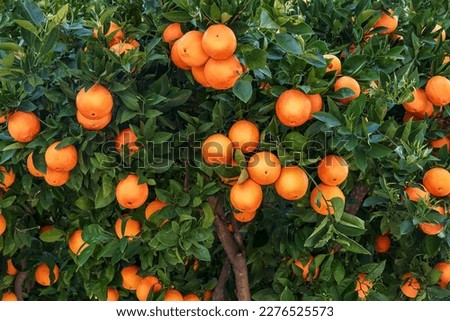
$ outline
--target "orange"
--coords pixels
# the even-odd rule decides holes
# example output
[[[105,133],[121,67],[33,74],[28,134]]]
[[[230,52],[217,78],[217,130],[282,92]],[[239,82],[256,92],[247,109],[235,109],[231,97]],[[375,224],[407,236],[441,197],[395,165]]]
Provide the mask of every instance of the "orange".
[[[5,218],[0,212],[0,236],[5,232],[7,225],[7,223]]]
[[[110,50],[116,54],[118,56],[120,56],[125,53],[136,48],[133,44],[124,42],[120,42],[116,44],[115,44],[110,47]]]
[[[3,124],[7,122],[9,114],[8,116],[8,113],[4,113],[6,114],[0,115],[0,124]]]
[[[228,58],[223,60],[217,60],[212,58],[208,59],[205,65],[204,70],[205,79],[213,89],[224,90],[232,88],[244,71],[242,66],[236,56],[233,55]]]
[[[46,232],[54,229],[55,227],[51,225],[44,225],[46,226],[42,226],[39,231],[39,235],[41,235]]]
[[[281,197],[287,200],[295,200],[299,199],[305,195],[307,191],[309,186],[309,182],[308,177],[304,170],[296,166],[286,166],[281,169],[281,172],[279,177],[276,181],[274,185],[277,192]]]
[[[328,155],[322,159],[319,164],[317,169],[318,175],[320,179],[324,184],[332,186],[336,186],[340,184],[345,181],[348,176],[349,168],[347,162],[341,157],[337,155]]]
[[[7,262],[7,269],[6,274],[12,276],[14,276],[18,274],[18,270],[15,267],[12,261],[12,259],[8,259]]]
[[[129,148],[130,155],[132,155],[140,148],[136,145],[137,137],[131,128],[126,128],[119,132],[115,139],[115,147],[119,153],[123,153],[123,145],[127,145],[128,150]]]
[[[117,289],[110,287],[108,287],[107,292],[107,296],[106,300],[109,301],[118,301],[119,299],[119,293]]]
[[[442,65],[447,64],[449,61],[450,63],[450,56],[446,55],[448,56],[445,56],[443,60]]]
[[[8,190],[10,186],[14,183],[15,179],[15,174],[11,168],[8,172],[7,170],[4,166],[0,166],[0,188],[4,189],[6,191]]]
[[[150,293],[154,293],[155,294],[159,293],[162,289],[162,286],[158,278],[154,276],[147,276],[140,281],[138,286],[136,290],[136,295],[139,301],[147,301],[147,299]]]
[[[203,294],[203,298],[205,302],[206,301],[212,300],[213,296],[213,291],[211,290],[205,290]]]
[[[230,201],[233,207],[241,212],[253,212],[257,210],[260,206],[262,202],[263,196],[263,192],[261,186],[251,179],[247,179],[247,180],[240,184],[236,184],[231,187],[230,194]]]
[[[304,266],[303,264],[300,260],[296,260],[294,263],[298,268],[302,270],[302,276],[305,281],[309,282],[310,280],[309,274],[310,270],[310,266],[314,259],[314,257],[312,256],[310,256],[306,264]],[[318,277],[319,273],[319,267],[315,267],[317,268],[315,269],[313,279],[315,279]]]
[[[428,100],[424,89],[420,88],[416,88],[412,93],[414,99],[410,102],[404,102],[402,106],[406,109],[405,110],[411,113],[417,113],[423,111],[427,108]]]
[[[204,70],[204,65],[200,66],[191,68],[192,74],[194,79],[201,85],[206,88],[207,88],[211,87],[205,77]]]
[[[83,116],[89,119],[94,120],[98,120],[103,118],[112,112],[114,102],[111,94],[109,90],[103,86],[97,83],[95,84],[86,91],[85,86],[77,93],[75,102],[78,110]]]
[[[442,288],[446,289],[450,281],[450,263],[446,262],[440,262],[435,265],[434,269],[442,272],[442,275],[441,273],[440,278],[437,284]]]
[[[209,58],[203,49],[202,44],[203,32],[196,30],[186,32],[178,41],[178,54],[182,62],[191,67],[196,66],[201,66],[205,64]]]
[[[390,239],[388,236],[384,235],[377,235],[375,238],[375,251],[378,253],[382,254],[387,253],[390,247],[391,243]]]
[[[412,272],[411,272],[404,274],[401,279],[406,280],[401,286],[401,292],[406,296],[413,299],[416,298],[421,288],[421,286],[418,280],[414,277],[412,277]]]
[[[52,272],[53,276],[53,283],[52,282],[51,277],[51,273],[50,269],[46,263],[42,263],[37,266],[37,267],[35,271],[35,279],[37,283],[43,286],[49,286],[55,283],[58,281],[60,274],[59,267],[55,264]]]
[[[62,148],[57,147],[60,143],[60,141],[56,141],[48,147],[45,153],[45,161],[47,165],[47,168],[55,171],[66,172],[72,170],[76,165],[78,161],[78,156],[77,149],[72,145],[68,145]]]
[[[123,207],[129,209],[135,209],[143,205],[147,199],[149,193],[149,189],[146,183],[139,184],[139,179],[137,175],[133,174],[129,174],[127,177],[119,181],[116,188],[116,197],[119,204]]]
[[[423,184],[430,194],[436,197],[442,197],[447,196],[450,192],[450,172],[443,168],[433,168],[428,170],[423,177]]]
[[[82,235],[83,231],[80,229],[78,229],[70,236],[68,244],[69,244],[69,247],[73,254],[78,255],[80,255],[89,245],[83,240]]]
[[[345,203],[345,197],[343,193],[338,186],[329,186],[321,183],[312,190],[310,197],[310,203],[314,211],[315,211],[319,214],[323,215],[334,214],[334,209],[332,206],[331,200],[334,198],[341,198]],[[321,194],[318,199],[319,193]],[[316,204],[319,203],[319,205]]]
[[[385,28],[377,33],[384,35],[390,34],[394,32],[398,25],[398,17],[394,15],[392,15],[392,10],[388,10],[390,11],[389,13],[385,12],[382,12],[380,17],[378,21],[373,25],[373,28]]]
[[[135,290],[138,288],[139,284],[143,278],[137,274],[139,267],[136,265],[130,265],[132,266],[124,267],[121,271],[122,282],[122,286],[124,289],[131,290]]]
[[[106,127],[110,122],[112,118],[112,113],[108,113],[107,115],[102,118],[98,119],[91,119],[84,117],[77,109],[76,117],[78,122],[84,129],[89,130],[100,130]]]
[[[108,31],[105,35],[105,37],[107,37],[112,34],[115,33],[110,41],[109,46],[110,47],[120,42],[121,41],[125,40],[125,36],[123,32],[119,26],[115,23],[111,21],[110,24]],[[98,38],[98,30],[94,28],[93,32],[93,36],[94,38]]]
[[[256,149],[259,143],[260,137],[259,129],[254,123],[247,120],[239,120],[234,123],[231,127],[228,133],[228,137],[231,141],[235,149],[240,149],[244,154],[252,152]]]
[[[323,106],[323,102],[322,97],[320,94],[309,94],[305,95],[307,96],[310,102],[311,106],[311,110],[308,120],[312,120],[313,118],[313,114],[322,110]]]
[[[256,211],[252,211],[254,212],[235,212],[233,213],[233,217],[238,221],[242,223],[246,223],[251,221],[255,218],[256,214]]]
[[[269,185],[274,183],[279,177],[281,173],[281,165],[279,160],[277,156],[269,152],[263,151],[255,154],[249,159],[247,169],[249,176],[257,183],[261,185]]]
[[[130,240],[137,236],[141,231],[141,223],[138,221],[131,218],[127,218],[124,229],[123,229],[123,220],[128,216],[124,214],[123,218],[119,218],[116,220],[115,227],[115,231],[118,238],[120,239],[124,237],[129,237]],[[124,231],[125,232],[122,232],[122,228]]]
[[[47,168],[47,172],[44,176],[45,181],[50,185],[56,187],[62,186],[63,185],[69,181],[70,177],[70,172],[68,171],[57,171]]]
[[[405,123],[409,121],[411,119],[413,121],[418,121],[419,119],[418,117],[411,113],[406,111],[403,117],[403,122]]]
[[[183,36],[183,32],[182,32],[180,23],[176,22],[170,24],[165,28],[163,32],[162,37],[163,42],[170,43],[171,43],[180,38]]]
[[[341,74],[342,66],[340,59],[336,56],[331,54],[326,54],[322,56],[328,61],[329,61],[325,71],[328,72],[335,71],[333,72],[337,75],[339,75]]]
[[[278,98],[276,102],[276,114],[280,122],[284,125],[288,127],[296,127],[301,125],[305,123],[309,118],[311,114],[311,102],[307,95],[300,91],[296,89],[291,89],[283,92]]]
[[[334,85],[334,91],[337,92],[342,88],[346,88],[351,89],[354,93],[354,94],[348,97],[340,99],[338,99],[342,104],[347,105],[353,100],[355,99],[360,95],[361,91],[359,83],[353,78],[349,76],[342,76],[337,79]]]
[[[214,24],[209,27],[203,34],[202,43],[203,50],[213,59],[222,60],[226,59],[233,55],[237,47],[237,41],[236,37],[234,33],[230,28],[223,24]]]
[[[9,115],[7,127],[10,135],[13,139],[19,142],[26,143],[31,142],[38,134],[41,128],[40,120],[34,113],[30,112],[17,111]]]
[[[418,187],[408,186],[404,190],[409,200],[414,202],[418,202],[422,199],[426,201],[428,201],[430,196],[429,193],[424,186]]]
[[[18,301],[18,299],[15,293],[11,292],[6,292],[2,294],[1,302],[2,301]]]
[[[433,140],[430,143],[433,149],[439,149],[445,146],[446,146],[449,152],[450,152],[450,136],[447,136],[445,137]]]
[[[450,80],[442,76],[438,75],[430,78],[427,82],[425,88],[425,92],[428,99],[433,105],[440,106],[444,106],[450,103]]]
[[[429,101],[428,100],[424,110],[420,111],[416,113],[413,113],[414,117],[415,118],[419,120],[424,119],[426,114],[429,118],[430,118],[434,116],[434,109],[433,104]]]
[[[357,292],[358,296],[360,299],[365,300],[370,290],[373,286],[373,284],[370,280],[366,280],[367,274],[363,273],[359,273],[357,278],[355,290]]]
[[[27,162],[26,162],[28,170],[31,175],[35,177],[44,177],[44,173],[43,173],[36,169],[33,162],[33,152],[32,152],[28,155],[27,160]]]
[[[436,235],[440,233],[444,228],[444,225],[439,223],[419,223],[418,226],[422,232],[428,235]],[[440,215],[446,216],[444,207],[440,206],[436,206],[438,207],[433,207],[433,210],[437,211]]]
[[[173,44],[171,50],[171,55],[170,53],[171,60],[177,67],[183,70],[190,70],[191,68],[192,67],[188,65],[183,62],[180,57],[179,52],[179,40],[176,40]]]
[[[149,219],[153,214],[157,212],[163,208],[168,205],[168,204],[157,199],[148,204],[145,210],[145,215],[146,219]]]
[[[199,297],[199,296],[194,293],[190,293],[186,294],[183,298],[184,301],[201,301]]]
[[[226,136],[222,134],[213,134],[204,141],[202,145],[202,154],[204,161],[208,164],[212,165],[216,164],[220,165],[231,164],[233,157],[233,145],[230,139]]]
[[[182,295],[178,290],[174,289],[167,289],[165,292],[164,297],[164,301],[182,301],[184,300]]]

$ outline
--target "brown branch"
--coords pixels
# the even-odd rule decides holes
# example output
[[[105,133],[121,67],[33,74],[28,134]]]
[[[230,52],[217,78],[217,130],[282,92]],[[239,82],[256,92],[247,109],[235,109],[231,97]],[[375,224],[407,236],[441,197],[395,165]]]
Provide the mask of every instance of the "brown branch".
[[[358,182],[350,194],[345,210],[346,212],[351,214],[356,215],[356,214],[361,206],[369,190],[369,185],[365,184],[361,182]]]
[[[229,278],[230,261],[227,256],[224,262],[215,288],[213,294],[213,301],[225,301],[224,288]]]
[[[17,297],[18,301],[24,301],[23,294],[23,288],[24,282],[28,274],[28,271],[21,271],[16,275],[14,285],[14,290],[15,294]],[[24,270],[26,265],[24,259],[20,262],[22,270],[23,268]]]

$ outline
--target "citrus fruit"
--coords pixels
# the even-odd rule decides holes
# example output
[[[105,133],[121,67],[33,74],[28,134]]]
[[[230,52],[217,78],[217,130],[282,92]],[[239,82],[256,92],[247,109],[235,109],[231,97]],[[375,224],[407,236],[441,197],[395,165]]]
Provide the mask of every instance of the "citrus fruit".
[[[168,204],[157,199],[148,204],[145,210],[145,215],[146,219],[149,219],[153,214],[157,212],[163,208],[168,205]]]
[[[2,294],[1,302],[2,301],[18,301],[18,299],[15,293],[11,292],[6,292]]]
[[[59,267],[55,264],[51,273],[50,269],[46,263],[42,263],[37,266],[37,267],[35,271],[35,279],[37,283],[43,286],[49,286],[57,282],[60,274]],[[52,276],[50,275],[53,274]],[[52,281],[53,278],[53,283]]]
[[[143,278],[137,274],[139,267],[136,265],[133,265],[122,268],[122,269],[120,273],[122,278],[122,286],[124,289],[131,290],[135,290],[137,289],[139,284]]]
[[[140,148],[136,145],[137,137],[131,128],[125,128],[119,132],[115,139],[115,147],[118,152],[121,153],[123,152],[123,146],[126,145],[130,153],[130,155],[132,155]]]
[[[391,243],[390,239],[388,236],[384,235],[377,235],[375,238],[375,251],[378,253],[382,254],[387,253],[390,247]]]
[[[434,267],[434,269],[442,272],[442,273],[437,284],[442,288],[446,289],[447,288],[450,281],[450,263],[446,262],[438,262]]]
[[[380,18],[377,20],[373,26],[373,28],[383,28],[383,30],[381,30],[377,33],[384,35],[390,34],[394,32],[398,25],[398,17],[394,15],[392,15],[392,11],[388,13],[383,11],[381,14]]]
[[[230,28],[223,24],[214,24],[207,28],[203,35],[202,41],[202,45],[203,49],[209,57],[219,60],[223,60],[228,58],[233,55],[237,47],[237,41],[236,37],[234,33]]]
[[[205,77],[204,69],[204,65],[200,66],[191,68],[192,75],[195,80],[201,85],[206,88],[207,88],[211,87]]]
[[[296,260],[294,263],[298,268],[302,270],[302,278],[306,281],[310,281],[309,272],[310,274],[310,266],[314,259],[313,255],[312,257],[311,255],[305,265],[299,260]],[[314,272],[313,279],[315,279],[318,277],[319,273],[319,267],[316,267],[315,271]]]
[[[189,70],[192,68],[181,60],[179,53],[179,40],[176,40],[173,44],[171,49],[171,53],[170,55],[172,63],[179,68],[183,70]]]
[[[44,173],[40,172],[34,165],[33,160],[33,152],[32,152],[28,155],[27,160],[27,162],[26,162],[28,170],[31,175],[35,177],[44,177]]]
[[[244,73],[243,68],[236,56],[233,55],[228,58],[223,60],[217,60],[212,58],[208,59],[204,67],[204,74],[205,78],[208,83],[212,88],[220,90],[224,90],[232,88],[236,82],[240,77]]]
[[[241,212],[253,212],[257,210],[260,206],[262,202],[263,196],[263,192],[261,186],[251,179],[247,179],[247,180],[240,184],[236,184],[231,187],[230,194],[230,201],[233,207]]]
[[[308,190],[309,182],[308,177],[304,170],[303,170],[297,166],[286,166],[281,169],[280,175],[276,181],[274,185],[277,193],[283,198],[287,200],[296,200],[304,196]]]
[[[344,98],[338,99],[342,104],[347,105],[353,100],[357,98],[360,94],[361,93],[361,89],[359,83],[353,78],[349,76],[340,76],[336,81],[334,85],[334,91],[337,92],[341,89],[344,88],[350,89],[354,92],[351,96]]]
[[[436,167],[431,169],[427,171],[423,177],[423,184],[430,194],[436,197],[444,197],[450,193],[450,172],[444,168],[440,168]]]
[[[167,43],[171,43],[180,38],[184,35],[181,29],[181,24],[177,22],[175,22],[170,24],[164,29],[162,36],[162,40]]]
[[[209,57],[205,52],[202,45],[203,32],[196,30],[192,30],[184,34],[177,42],[177,47],[178,55],[183,63],[191,67],[196,66],[201,66],[205,64],[209,58]]]
[[[77,229],[79,230],[74,231],[72,235],[70,236],[68,244],[70,249],[72,253],[76,255],[80,255],[89,245],[83,240],[82,235],[83,231],[81,229]]]
[[[70,172],[68,171],[56,171],[49,168],[47,168],[47,170],[45,174],[44,175],[44,179],[50,186],[57,187],[61,186],[65,184],[69,181],[70,177]]]
[[[309,118],[311,114],[311,102],[307,95],[300,91],[296,89],[291,89],[283,92],[278,98],[276,102],[276,114],[280,122],[284,125],[288,127],[296,127],[301,125],[305,123]]]
[[[107,290],[107,294],[106,301],[118,301],[119,299],[119,293],[117,289],[110,287],[108,287]]]
[[[7,223],[5,217],[0,212],[0,236],[5,232],[7,225]]]
[[[190,293],[186,294],[183,298],[184,301],[201,301],[199,297],[199,296],[194,293]]]
[[[116,189],[116,198],[119,204],[123,207],[129,209],[135,209],[143,205],[147,199],[149,192],[148,184],[144,183],[139,184],[139,179],[137,175],[133,174],[129,174],[128,176],[118,182]]]
[[[3,166],[0,166],[0,188],[5,189],[3,190],[8,190],[11,185],[15,182],[15,178],[16,178],[15,174],[11,168],[9,171]]]
[[[255,217],[256,215],[256,211],[252,211],[254,212],[235,212],[234,211],[233,216],[238,222],[245,223],[252,221]]]
[[[136,295],[139,301],[147,301],[147,299],[150,293],[154,293],[155,294],[159,293],[162,289],[162,286],[158,278],[154,276],[148,276],[146,277],[145,277],[140,281],[138,286],[136,290]]]
[[[445,146],[446,146],[448,151],[450,152],[450,136],[446,136],[438,139],[432,140],[430,143],[433,149],[439,149]]]
[[[338,185],[345,181],[348,176],[349,168],[347,162],[341,157],[337,155],[326,155],[320,162],[318,166],[317,171],[319,177],[322,182],[327,185],[334,186]]]
[[[401,286],[401,292],[406,296],[412,299],[416,298],[421,288],[421,286],[418,280],[414,277],[412,277],[412,272],[411,272],[404,274],[401,279],[405,280]]]
[[[41,124],[39,119],[33,112],[16,111],[9,115],[7,126],[8,131],[11,137],[18,142],[25,143],[31,142],[38,134],[41,128]]]
[[[121,219],[120,217],[116,220],[115,227],[115,231],[118,238],[120,239],[124,237],[129,237],[130,240],[137,236],[141,231],[141,223],[138,221],[131,218],[127,218],[127,215],[124,215]],[[125,226],[123,227],[124,223],[124,219],[126,219]]]
[[[102,118],[98,119],[91,119],[84,117],[77,109],[76,117],[78,122],[84,129],[89,130],[100,130],[106,127],[110,122],[112,118],[112,113],[108,113],[107,115]]]
[[[6,274],[12,276],[14,276],[18,274],[18,271],[14,265],[12,259],[8,259],[7,262],[7,269]],[[1,236],[1,232],[0,234]]]
[[[425,92],[428,99],[433,105],[440,106],[444,106],[450,103],[450,80],[443,76],[437,75],[430,78],[427,82],[425,88]]]
[[[322,97],[320,94],[309,94],[305,95],[307,96],[310,102],[311,106],[311,111],[308,120],[312,120],[313,118],[313,114],[322,110],[323,106],[323,102]]]
[[[115,44],[110,47],[110,50],[118,56],[120,56],[131,50],[135,49],[135,45],[134,47],[131,43],[122,42],[118,42],[120,43]]]
[[[424,89],[420,88],[416,88],[412,93],[413,97],[413,100],[409,102],[405,102],[402,104],[406,111],[410,112],[411,113],[417,113],[426,110],[428,102],[428,98],[427,97]]]
[[[279,160],[277,156],[270,152],[264,151],[256,153],[249,159],[247,169],[249,175],[252,180],[261,185],[269,185],[274,183],[279,178],[281,171],[281,165]]]
[[[331,54],[325,54],[323,56],[325,60],[329,61],[327,66],[325,70],[325,72],[329,72],[334,71],[334,74],[339,75],[341,74],[342,66],[340,59],[336,56]]]
[[[48,169],[61,172],[67,172],[73,169],[76,165],[78,161],[78,156],[77,149],[72,145],[68,145],[61,148],[57,148],[61,141],[56,141],[50,145],[47,149],[45,153],[45,161]]]
[[[357,278],[355,290],[357,294],[360,299],[365,300],[368,295],[370,290],[373,286],[373,284],[370,280],[366,280],[367,274],[363,273],[359,273]]]
[[[244,154],[252,152],[256,149],[259,143],[260,137],[259,129],[254,123],[247,120],[239,120],[234,123],[231,127],[228,133],[228,137],[231,141],[234,148],[236,149],[240,149]]]
[[[216,164],[220,165],[231,164],[233,157],[233,145],[230,139],[226,136],[222,134],[213,134],[204,141],[202,145],[202,154],[204,161],[208,164],[212,165]]]
[[[165,292],[164,297],[164,301],[182,301],[184,300],[182,295],[178,290],[174,289],[167,289]]]
[[[440,233],[444,228],[444,224],[436,223],[419,223],[418,226],[422,232],[428,235],[436,235]],[[444,216],[446,216],[444,207],[440,206],[436,206],[438,207],[433,207],[433,210]]]
[[[345,197],[343,193],[339,187],[335,186],[331,186],[321,183],[312,190],[310,197],[310,203],[314,211],[315,211],[319,214],[323,215],[334,214],[334,209],[331,202],[332,198],[341,198],[345,203]]]
[[[97,83],[95,84],[86,91],[85,86],[77,93],[75,102],[78,110],[84,117],[93,120],[97,120],[101,119],[105,117],[112,112],[114,101],[112,96],[109,90],[103,86]]]

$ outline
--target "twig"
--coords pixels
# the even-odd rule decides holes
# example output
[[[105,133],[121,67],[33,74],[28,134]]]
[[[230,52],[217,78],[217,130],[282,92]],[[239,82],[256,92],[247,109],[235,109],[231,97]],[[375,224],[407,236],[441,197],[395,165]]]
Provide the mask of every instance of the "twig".
[[[213,301],[223,301],[225,300],[224,289],[225,286],[228,281],[229,277],[230,261],[227,256],[224,261],[218,280],[215,288],[213,294]]]
[[[15,294],[17,297],[18,301],[24,301],[23,294],[23,285],[26,278],[28,274],[28,271],[21,271],[16,275],[14,285],[14,290]],[[25,263],[25,259],[24,259],[20,262],[22,269],[25,269],[26,264]]]

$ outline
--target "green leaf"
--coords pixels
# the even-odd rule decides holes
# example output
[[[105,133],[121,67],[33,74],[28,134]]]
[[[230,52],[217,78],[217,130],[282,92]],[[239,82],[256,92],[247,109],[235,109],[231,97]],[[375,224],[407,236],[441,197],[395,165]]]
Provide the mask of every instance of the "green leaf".
[[[341,126],[342,124],[338,119],[329,113],[325,112],[314,112],[312,116],[316,119],[317,119],[326,124],[330,127]]]
[[[95,198],[95,209],[97,209],[105,207],[113,202],[115,198],[115,194],[114,187],[111,181],[106,179],[105,178],[102,184],[102,187],[97,190]]]
[[[332,265],[333,275],[333,277],[337,284],[339,284],[344,280],[345,276],[345,268],[342,262],[338,260],[335,260]]]
[[[296,299],[293,293],[290,289],[290,288],[286,286],[280,296],[280,300],[283,301],[295,301]]]
[[[59,28],[55,27],[57,28],[54,28],[45,36],[40,49],[40,54],[44,55],[52,51],[53,51],[54,48],[59,37]]]
[[[328,229],[329,229],[329,220],[327,215],[322,221],[314,230],[312,234],[308,237],[304,244],[305,247],[313,247],[320,238],[326,234]]]
[[[213,210],[208,202],[206,202],[202,203],[203,218],[201,227],[207,228],[211,227],[214,221],[215,217]]]
[[[192,252],[193,255],[198,259],[202,261],[207,261],[207,262],[211,261],[211,256],[209,251],[205,246],[198,244],[196,245],[195,245],[191,248]]]
[[[360,254],[369,255],[371,255],[371,253],[361,245],[352,239],[340,233],[337,233],[339,237],[336,237],[336,242],[342,245],[343,248],[348,251]]]
[[[156,144],[165,142],[169,140],[172,136],[172,133],[166,132],[157,132],[153,135],[152,140],[152,142]]]
[[[249,101],[252,96],[253,92],[252,85],[252,80],[251,76],[246,76],[238,79],[236,83],[234,84],[233,88],[233,92],[239,99],[245,103]]]
[[[389,148],[381,144],[375,143],[374,143],[367,147],[366,146],[365,151],[368,156],[374,158],[381,159],[379,158],[384,158],[392,152],[393,151]]]
[[[372,280],[374,280],[380,277],[381,277],[382,274],[385,268],[386,262],[386,260],[384,260],[378,263],[372,263],[366,264],[364,265],[359,268],[359,272],[368,274],[367,275],[367,279]]]
[[[342,73],[346,75],[351,76],[355,74],[361,70],[364,66],[368,60],[368,57],[365,55],[354,55],[345,60],[342,67]]]
[[[38,31],[36,27],[30,22],[27,20],[19,20],[18,19],[14,20],[14,22],[21,27],[30,32],[36,36],[38,37]]]
[[[327,63],[323,56],[319,54],[306,53],[302,55],[299,58],[305,61],[309,64],[317,68],[325,68],[327,65]]]
[[[26,0],[21,3],[21,4],[25,10],[28,15],[30,19],[34,24],[34,25],[39,26],[46,20],[45,16],[38,4],[33,1]]]
[[[355,161],[356,166],[364,173],[366,171],[367,165],[367,157],[365,153],[361,147],[357,146],[355,149],[355,153],[353,153],[353,154]]]
[[[246,66],[250,69],[258,69],[263,68],[266,66],[267,62],[268,53],[262,49],[256,48],[250,51],[251,52],[244,53],[244,57]]]
[[[172,12],[168,12],[162,13],[162,16],[168,20],[174,22],[179,22],[181,23],[188,22],[193,19],[192,18],[187,11],[173,11]]]
[[[65,232],[59,229],[55,228],[51,229],[50,229],[41,234],[40,235],[39,237],[43,242],[52,243],[59,241],[65,234]]]
[[[286,147],[291,149],[295,151],[302,151],[306,146],[308,141],[307,137],[303,136],[303,135],[296,131],[295,131],[288,133],[285,137],[283,143]]]
[[[303,51],[299,43],[296,38],[289,34],[285,33],[280,33],[275,36],[278,45],[287,52],[296,55],[300,55],[304,52]]]
[[[261,11],[260,20],[260,27],[266,29],[279,29],[279,25],[273,20],[268,12],[264,9]]]
[[[213,20],[217,22],[221,17],[221,13],[220,9],[215,2],[211,6],[210,11],[210,15]]]
[[[56,24],[60,24],[66,17],[69,10],[69,4],[65,4],[58,10],[53,20]]]
[[[0,200],[0,209],[4,209],[10,207],[15,201],[17,197],[15,196],[11,196]]]
[[[177,245],[178,243],[178,235],[172,231],[159,231],[155,236],[156,239],[162,244],[167,247],[172,247]]]
[[[11,42],[3,42],[5,43],[0,43],[0,50],[9,51],[17,52],[22,50],[22,47],[19,45],[15,43]]]

